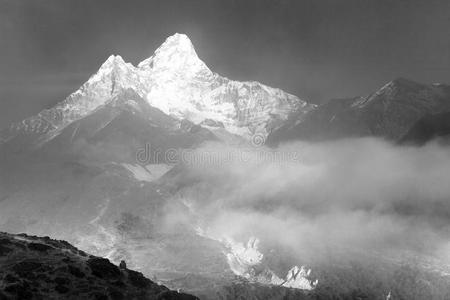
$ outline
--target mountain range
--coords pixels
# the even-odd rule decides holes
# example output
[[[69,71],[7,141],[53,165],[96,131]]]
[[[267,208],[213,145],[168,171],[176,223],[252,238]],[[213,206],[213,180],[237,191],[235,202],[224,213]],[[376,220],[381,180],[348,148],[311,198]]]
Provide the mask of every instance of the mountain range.
[[[300,115],[314,108],[315,106],[281,90],[269,87],[257,82],[239,82],[228,79],[212,72],[198,57],[188,37],[181,34],[175,34],[167,39],[150,58],[144,60],[136,67],[123,61],[122,57],[112,55],[103,63],[98,71],[78,90],[73,93],[63,101],[52,108],[42,111],[37,115],[11,125],[0,134],[1,140],[6,144],[19,143],[28,143],[30,147],[40,147],[60,135],[66,127],[106,108],[121,105],[115,102],[127,102],[128,107],[140,108],[134,99],[123,99],[122,94],[127,91],[135,92],[134,98],[139,98],[154,110],[157,110],[178,120],[184,120],[214,128],[224,128],[231,134],[248,137],[256,133],[266,136],[270,130],[279,126],[293,113]],[[152,116],[146,116],[150,120]]]
[[[176,131],[182,121],[200,126],[206,135],[206,130],[214,132],[223,140],[225,132],[227,137],[250,139],[257,134],[273,144],[291,140],[322,140],[361,136],[374,136],[400,141],[421,118],[450,111],[450,86],[443,84],[422,84],[401,78],[389,82],[378,90],[367,96],[331,100],[321,105],[315,105],[283,91],[254,81],[246,82],[234,81],[214,73],[199,59],[189,38],[183,34],[175,34],[167,39],[152,55],[135,66],[125,62],[119,55],[111,55],[93,76],[76,91],[56,105],[20,122],[14,123],[0,132],[0,143],[20,150],[40,148],[62,135],[71,136],[71,142],[80,138],[85,138],[79,128],[86,126],[91,127],[89,137],[123,117],[125,111],[137,116],[147,125]],[[155,114],[163,116],[167,119],[155,118]],[[447,133],[439,131],[439,135]]]
[[[218,143],[224,147],[231,144],[259,149],[264,142],[275,150],[279,144],[300,141],[319,142],[359,137],[376,137],[400,144],[423,144],[435,138],[445,139],[449,136],[450,86],[443,84],[421,84],[405,79],[395,79],[369,95],[343,99],[334,99],[320,105],[314,104],[283,91],[254,81],[242,82],[232,80],[214,73],[199,59],[189,38],[183,34],[175,34],[167,39],[151,56],[135,66],[112,54],[79,89],[54,106],[0,131],[0,229],[9,232],[24,232],[67,240],[81,249],[116,262],[126,260],[131,267],[171,288],[181,288],[204,299],[234,299],[240,296],[246,299],[310,299],[336,291],[325,285],[332,281],[329,275],[311,273],[300,261],[285,261],[258,245],[258,238],[241,241],[210,235],[194,206],[186,200],[186,195],[205,196],[211,188],[186,172],[186,168],[178,157],[168,156],[175,149],[178,156],[183,149],[194,150],[210,142]],[[175,216],[192,226],[167,225],[167,211],[183,211]]]

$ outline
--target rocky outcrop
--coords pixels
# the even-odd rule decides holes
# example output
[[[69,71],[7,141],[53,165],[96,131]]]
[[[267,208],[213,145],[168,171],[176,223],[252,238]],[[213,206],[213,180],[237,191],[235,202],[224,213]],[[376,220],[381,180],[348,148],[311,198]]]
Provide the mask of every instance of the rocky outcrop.
[[[148,279],[138,272],[128,269],[124,266],[120,268],[112,263],[107,259],[89,255],[64,241],[53,240],[47,237],[39,237],[22,234],[14,235],[0,232],[0,299],[134,299],[179,299],[188,300],[197,298],[191,295],[175,292]]]

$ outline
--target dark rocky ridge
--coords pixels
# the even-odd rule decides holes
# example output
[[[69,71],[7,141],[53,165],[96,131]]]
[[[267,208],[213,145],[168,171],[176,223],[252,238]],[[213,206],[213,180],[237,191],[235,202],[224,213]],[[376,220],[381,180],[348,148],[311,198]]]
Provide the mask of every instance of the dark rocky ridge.
[[[420,119],[428,115],[434,115],[450,111],[450,86],[441,84],[433,84],[429,85],[414,82],[403,78],[399,78],[390,82],[375,92],[365,97],[360,97],[330,100],[306,115],[293,116],[282,126],[270,134],[267,141],[271,146],[284,142],[296,140],[319,141],[368,136],[378,137],[393,141],[400,141]]]
[[[193,296],[173,291],[148,279],[138,272],[114,265],[107,259],[89,255],[64,241],[53,240],[47,237],[39,237],[22,234],[15,235],[6,233],[0,233],[0,299],[115,299],[182,299],[188,300],[197,298]]]

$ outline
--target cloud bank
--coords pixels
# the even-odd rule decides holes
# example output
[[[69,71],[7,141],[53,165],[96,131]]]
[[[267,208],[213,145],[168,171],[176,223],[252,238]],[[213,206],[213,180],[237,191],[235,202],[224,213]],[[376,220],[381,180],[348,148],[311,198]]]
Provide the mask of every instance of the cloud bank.
[[[196,151],[186,163],[187,171],[180,174],[176,180],[181,187],[182,200],[190,205],[200,225],[216,238],[228,237],[245,242],[249,237],[256,236],[269,251],[275,248],[292,253],[296,259],[310,260],[329,249],[346,252],[375,252],[380,254],[411,252],[436,256],[449,262],[450,187],[447,177],[450,172],[450,150],[433,142],[423,147],[398,147],[378,139],[364,138],[322,143],[295,143],[283,145],[278,149],[239,149],[216,144],[209,144]],[[205,153],[216,158],[205,160]]]

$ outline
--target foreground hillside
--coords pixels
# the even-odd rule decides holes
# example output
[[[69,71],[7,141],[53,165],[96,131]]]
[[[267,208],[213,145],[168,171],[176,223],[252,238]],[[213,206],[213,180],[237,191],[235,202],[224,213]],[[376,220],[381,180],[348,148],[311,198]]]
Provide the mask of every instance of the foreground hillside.
[[[157,284],[146,278],[139,272],[129,270],[124,266],[118,267],[105,259],[87,254],[64,241],[53,240],[47,237],[38,237],[22,234],[14,235],[0,232],[0,299],[148,299],[197,299],[196,297],[172,291],[165,287]]]

